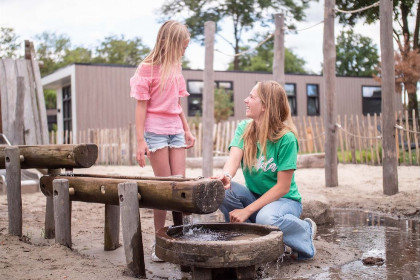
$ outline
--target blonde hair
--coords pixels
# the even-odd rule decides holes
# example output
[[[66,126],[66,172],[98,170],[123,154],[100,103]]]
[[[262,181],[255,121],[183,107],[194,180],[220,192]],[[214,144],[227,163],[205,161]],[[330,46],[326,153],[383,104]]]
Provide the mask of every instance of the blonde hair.
[[[168,20],[160,28],[157,36],[155,46],[142,62],[143,63],[151,64],[152,66],[156,65],[160,65],[160,89],[162,89],[167,80],[180,70],[181,62],[185,47],[185,43],[190,39],[190,34],[186,25],[172,20]],[[151,74],[152,76],[153,71],[152,69]]]
[[[250,170],[256,162],[257,152],[257,142],[259,142],[261,151],[260,155],[264,155],[266,158],[266,147],[267,139],[274,143],[288,132],[293,132],[297,139],[297,131],[292,119],[289,105],[286,93],[282,86],[278,83],[274,81],[257,82],[256,89],[257,94],[260,99],[262,104],[265,109],[261,120],[258,126],[254,120],[248,123],[243,136],[244,142],[244,159],[243,157],[244,166]]]

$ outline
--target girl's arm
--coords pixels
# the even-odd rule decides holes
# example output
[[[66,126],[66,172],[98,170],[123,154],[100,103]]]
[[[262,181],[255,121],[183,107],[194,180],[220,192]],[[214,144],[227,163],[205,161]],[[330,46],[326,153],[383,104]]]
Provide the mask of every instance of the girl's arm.
[[[146,165],[145,154],[149,155],[150,154],[146,143],[144,137],[144,125],[146,116],[147,108],[147,100],[139,100],[137,101],[135,117],[136,121],[136,129],[137,145],[137,149],[136,158],[140,166],[143,167]]]
[[[195,138],[192,134],[189,127],[187,120],[183,111],[183,109],[179,115],[181,119],[183,126],[184,131],[185,133],[186,149],[193,147],[195,142]]]
[[[229,189],[232,178],[234,177],[240,165],[243,155],[243,150],[238,147],[232,146],[230,149],[229,156],[224,166],[223,170],[223,174],[215,177],[212,177],[212,179],[216,179],[221,180],[223,184],[225,189]]]
[[[229,213],[230,218],[230,222],[243,222],[247,220],[252,214],[259,210],[266,205],[272,202],[277,200],[282,197],[289,192],[292,178],[294,170],[290,170],[282,171],[277,172],[277,183],[269,190],[259,198],[255,201],[243,209],[235,209]]]

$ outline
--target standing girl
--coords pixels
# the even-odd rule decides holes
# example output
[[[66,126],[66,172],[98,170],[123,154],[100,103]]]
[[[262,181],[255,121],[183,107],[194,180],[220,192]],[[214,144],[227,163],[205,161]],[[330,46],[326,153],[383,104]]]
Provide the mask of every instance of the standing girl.
[[[137,151],[136,157],[141,168],[146,165],[145,154],[147,154],[153,169],[154,175],[158,177],[185,176],[185,149],[194,146],[195,139],[191,133],[180,103],[180,97],[188,96],[184,79],[181,72],[181,59],[189,43],[190,35],[185,25],[175,21],[166,21],[159,30],[154,48],[140,64],[130,82],[131,91],[129,95],[137,100],[135,117],[136,121]],[[166,210],[154,210],[154,226],[156,232],[165,226]],[[152,261],[161,261],[155,254],[154,245],[152,251]]]
[[[246,108],[246,116],[251,120],[245,120],[239,124],[234,137],[229,147],[230,151],[229,157],[224,167],[224,174],[214,178],[220,179],[224,184],[226,191],[224,200],[220,208],[227,222],[250,222],[277,226],[283,233],[283,239],[285,244],[292,248],[297,258],[302,259],[312,259],[316,252],[313,241],[317,228],[315,223],[310,219],[301,220],[299,217],[302,211],[301,197],[294,179],[294,171],[296,167],[298,147],[296,136],[296,129],[292,121],[287,96],[281,85],[273,81],[258,82],[245,100]],[[240,165],[242,168],[246,186],[231,181]]]

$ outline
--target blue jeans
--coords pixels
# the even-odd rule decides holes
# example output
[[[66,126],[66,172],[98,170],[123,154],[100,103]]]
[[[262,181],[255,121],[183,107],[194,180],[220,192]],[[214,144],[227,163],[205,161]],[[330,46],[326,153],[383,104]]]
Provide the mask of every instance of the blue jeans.
[[[298,259],[311,259],[314,255],[314,245],[311,236],[311,227],[309,223],[299,218],[302,211],[302,206],[300,202],[286,198],[281,198],[276,201],[270,203],[251,215],[247,221],[253,223],[277,226],[283,233],[283,242],[288,246],[298,253]],[[235,209],[242,209],[257,200],[260,196],[250,191],[247,187],[235,182],[231,182],[231,189],[225,191],[225,196],[224,200],[219,208],[225,217],[225,221],[229,223],[229,213]]]
[[[155,151],[166,147],[173,148],[184,148],[186,147],[185,140],[185,134],[183,133],[172,135],[163,135],[150,132],[144,132],[144,137],[147,145],[150,152],[155,152]]]

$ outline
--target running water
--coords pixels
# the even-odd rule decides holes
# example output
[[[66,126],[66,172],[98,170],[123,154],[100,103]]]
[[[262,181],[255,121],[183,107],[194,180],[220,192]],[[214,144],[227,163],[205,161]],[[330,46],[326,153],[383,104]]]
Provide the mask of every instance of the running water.
[[[192,214],[188,215],[183,214],[183,235],[185,235],[190,231],[192,230],[193,224],[193,216]]]

